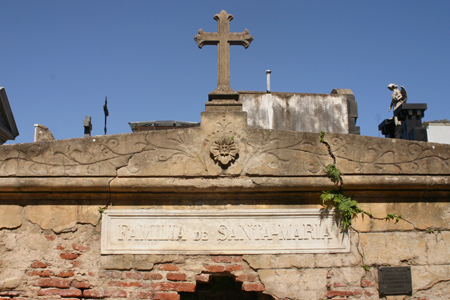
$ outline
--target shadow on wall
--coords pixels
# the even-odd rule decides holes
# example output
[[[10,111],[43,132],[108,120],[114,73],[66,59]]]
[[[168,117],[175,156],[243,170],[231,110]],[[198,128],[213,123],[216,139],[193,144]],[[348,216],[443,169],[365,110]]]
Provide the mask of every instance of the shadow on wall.
[[[193,293],[184,292],[180,293],[180,300],[273,300],[273,297],[263,294],[260,292],[250,292],[242,290],[242,282],[237,282],[234,276],[230,275],[231,276],[211,276],[209,282],[197,282],[195,292]]]

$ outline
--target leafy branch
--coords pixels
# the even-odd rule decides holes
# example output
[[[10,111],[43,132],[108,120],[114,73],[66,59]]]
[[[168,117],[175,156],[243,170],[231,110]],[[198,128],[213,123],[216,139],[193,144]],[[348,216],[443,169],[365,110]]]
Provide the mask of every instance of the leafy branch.
[[[341,171],[336,167],[336,158],[332,152],[330,145],[324,140],[325,134],[322,130],[320,133],[320,142],[327,146],[330,155],[334,163],[329,164],[325,167],[324,171],[333,183],[339,185],[339,190],[333,189],[327,191],[323,191],[321,195],[322,204],[328,208],[334,208],[338,211],[342,218],[341,225],[343,230],[347,229],[352,224],[352,220],[359,214],[361,214],[363,218],[366,214],[370,218],[389,221],[394,220],[396,224],[400,219],[404,220],[401,215],[395,213],[389,214],[389,213],[383,218],[374,217],[372,213],[366,211],[360,208],[358,202],[350,197],[345,196],[343,193],[343,187],[344,183],[342,177]]]

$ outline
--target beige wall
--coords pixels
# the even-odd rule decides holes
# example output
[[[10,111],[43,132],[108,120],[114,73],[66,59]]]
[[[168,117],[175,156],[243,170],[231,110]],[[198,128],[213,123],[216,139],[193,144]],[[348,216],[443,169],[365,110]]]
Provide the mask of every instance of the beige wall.
[[[411,266],[413,283],[413,299],[447,299],[450,276],[450,234],[449,230],[450,206],[445,202],[422,201],[416,202],[409,201],[392,203],[368,203],[365,198],[360,198],[362,208],[381,217],[393,212],[400,214],[406,219],[398,222],[372,219],[356,219],[350,232],[351,236],[351,253],[332,254],[228,255],[224,256],[192,255],[100,255],[100,230],[101,222],[98,207],[105,205],[100,201],[75,200],[56,204],[38,204],[39,201],[22,201],[22,205],[4,204],[0,206],[0,263],[2,267],[0,277],[0,295],[6,299],[16,297],[38,299],[47,297],[94,298],[125,298],[132,299],[154,297],[160,299],[178,299],[180,292],[193,292],[197,282],[207,281],[210,275],[232,274],[241,283],[244,290],[265,293],[277,299],[352,299],[356,298],[378,299],[378,266]],[[130,202],[127,207],[155,207]],[[123,208],[112,202],[107,209]],[[256,205],[253,209],[263,209],[261,205]],[[167,210],[172,205],[163,205]]]

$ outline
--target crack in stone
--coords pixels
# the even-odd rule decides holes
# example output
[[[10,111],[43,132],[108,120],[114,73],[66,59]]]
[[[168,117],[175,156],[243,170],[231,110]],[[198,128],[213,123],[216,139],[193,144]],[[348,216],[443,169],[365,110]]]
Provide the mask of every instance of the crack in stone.
[[[450,282],[450,279],[446,279],[448,280],[440,280],[434,283],[430,286],[425,288],[419,289],[418,289],[414,292],[412,296],[414,296],[414,294],[424,291],[427,291],[431,289],[435,286],[440,283],[445,283]]]

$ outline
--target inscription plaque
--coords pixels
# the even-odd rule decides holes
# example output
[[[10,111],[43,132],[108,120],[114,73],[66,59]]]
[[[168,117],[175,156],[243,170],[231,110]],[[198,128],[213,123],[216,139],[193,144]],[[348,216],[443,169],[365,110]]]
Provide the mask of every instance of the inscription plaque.
[[[333,253],[350,251],[350,244],[347,230],[343,232],[336,222],[334,212],[323,213],[319,210],[306,209],[254,210],[201,209],[197,210],[115,210],[111,209],[105,212],[102,219],[102,231],[101,250],[102,254],[251,254],[274,253]]]
[[[379,267],[378,271],[379,277],[379,291],[380,297],[391,295],[412,295],[412,290],[411,267]]]

